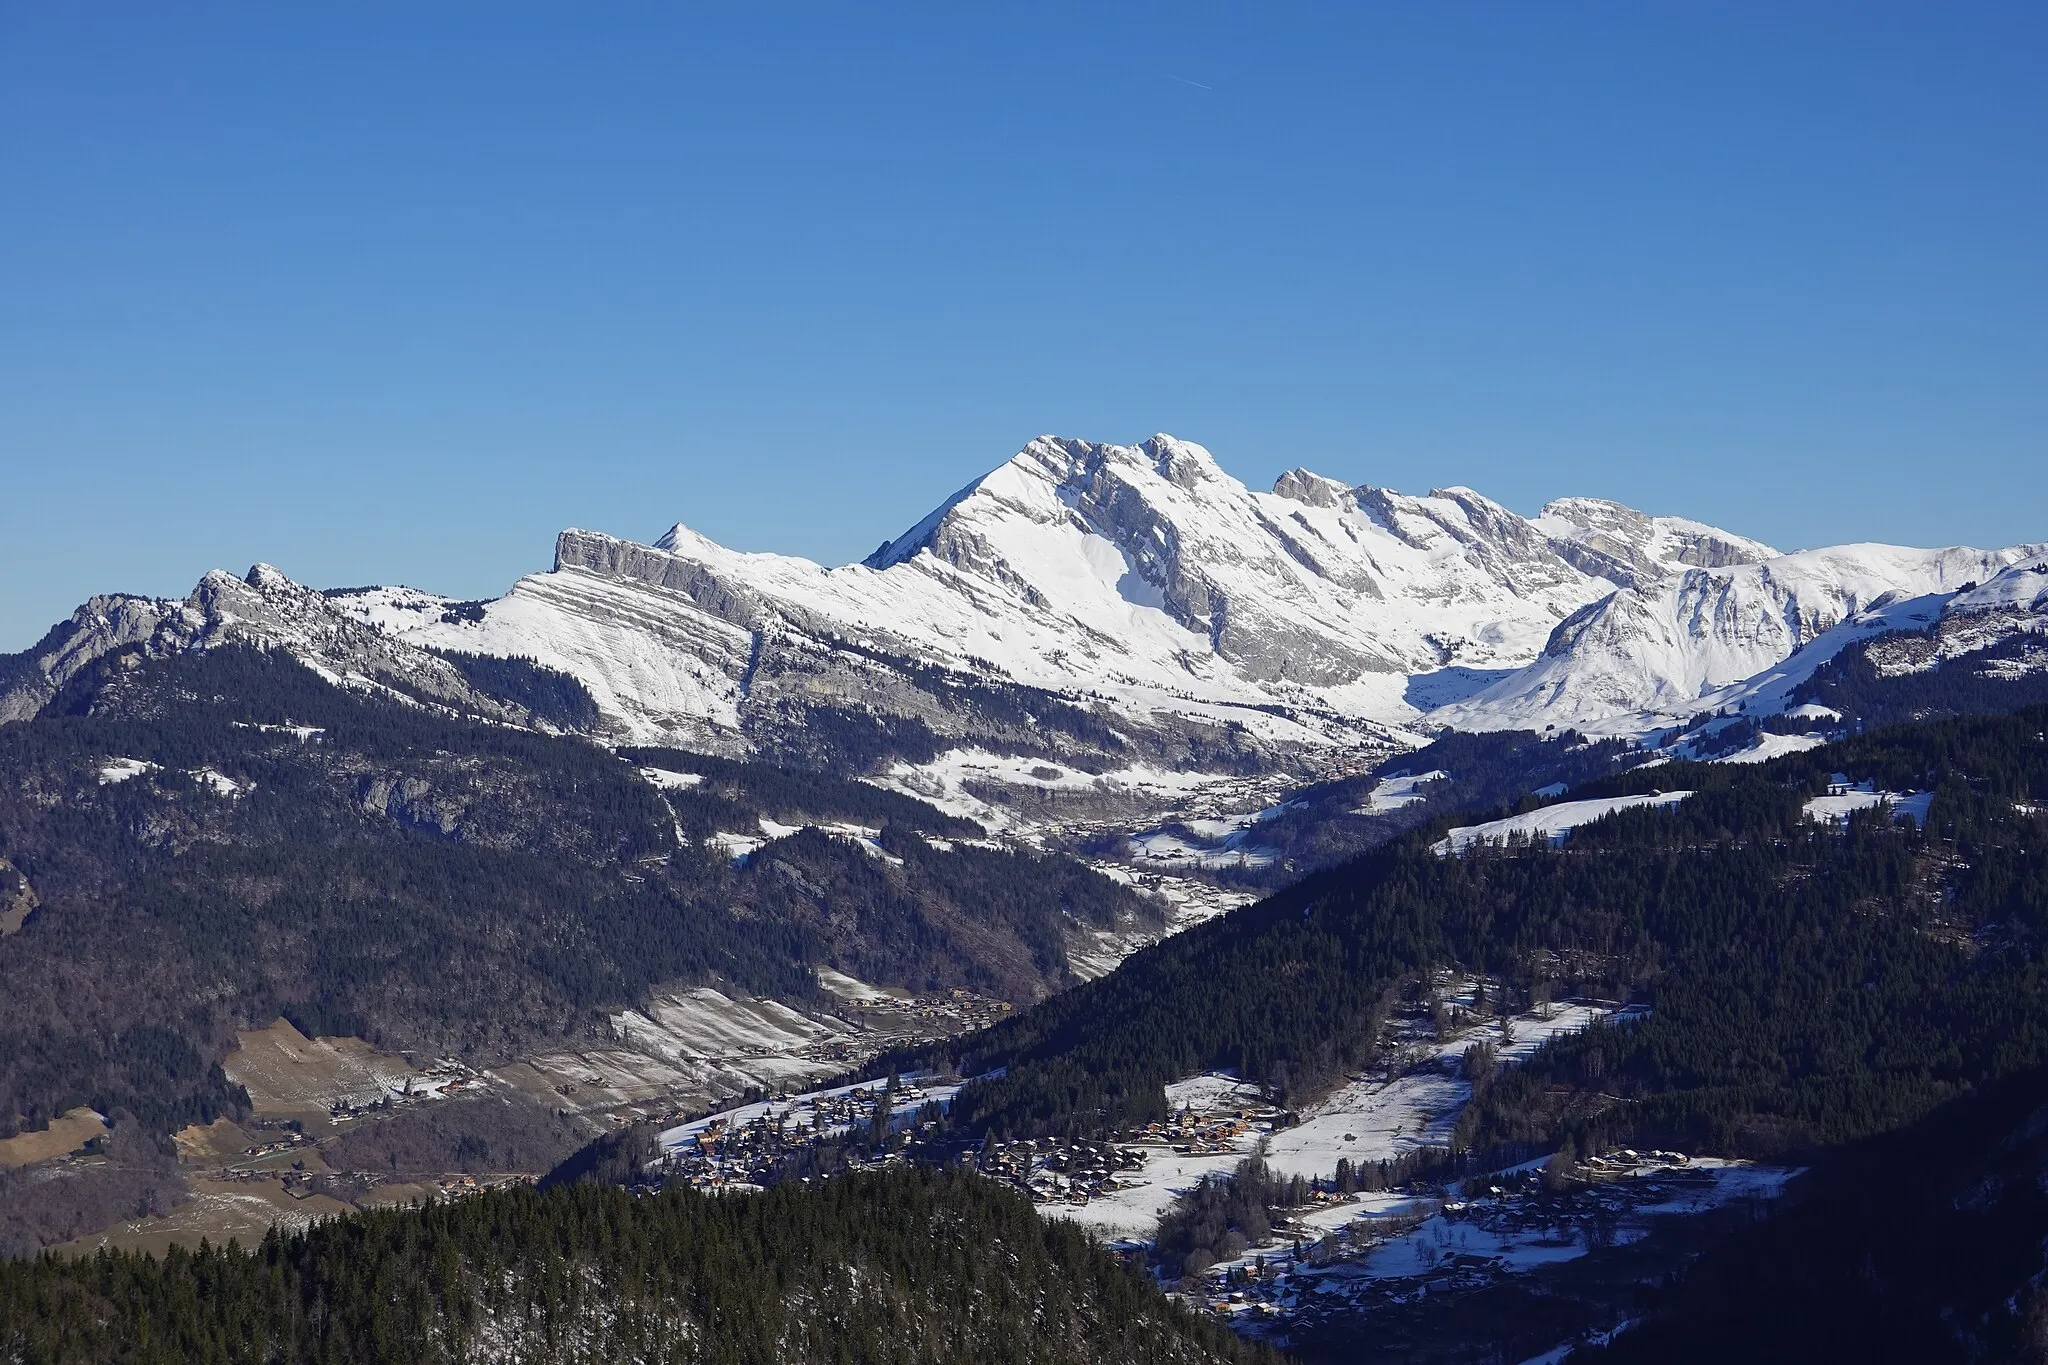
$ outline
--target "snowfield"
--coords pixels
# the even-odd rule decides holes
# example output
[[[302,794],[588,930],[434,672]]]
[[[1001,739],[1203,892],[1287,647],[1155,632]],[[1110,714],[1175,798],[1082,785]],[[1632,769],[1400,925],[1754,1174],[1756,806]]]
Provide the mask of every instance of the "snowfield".
[[[1500,820],[1453,828],[1431,848],[1439,857],[1462,853],[1480,843],[1503,843],[1517,834],[1531,839],[1546,838],[1555,843],[1576,828],[1623,810],[1647,807],[1670,808],[1692,795],[1690,791],[1671,792],[1563,802]]]
[[[1141,807],[1160,808],[1242,787],[1245,780],[1234,775],[1170,770],[1143,763],[1097,774],[1038,757],[996,754],[973,748],[951,749],[925,765],[897,762],[873,784],[928,802],[943,812],[977,821],[990,830],[1030,837],[1029,823],[1006,807],[975,794],[973,788],[1012,788],[1029,792],[1094,797]]]
[[[187,774],[217,795],[232,798],[242,795],[250,789],[210,767],[204,767],[191,771]]]
[[[1383,779],[1376,783],[1365,802],[1356,808],[1353,813],[1363,815],[1386,814],[1428,800],[1427,793],[1421,789],[1432,783],[1448,781],[1451,775],[1440,770],[1418,774],[1401,773]]]
[[[1788,754],[1803,752],[1822,746],[1827,740],[1822,735],[1793,735],[1764,732],[1758,736],[1757,742],[1747,749],[1709,761],[1739,764],[1752,764],[1763,763]]]
[[[1883,630],[1920,627],[1937,620],[1960,594],[2040,556],[2044,547],[1918,549],[1858,543],[1713,568],[1691,568],[1651,585],[1625,587],[1560,624],[1535,663],[1433,716],[1458,728],[1479,730],[1571,725],[1596,733],[1641,733],[1658,720],[1701,715],[1728,703],[1722,692],[1776,690],[1777,710],[1792,687],[1848,643]]]
[[[638,771],[652,785],[665,790],[685,790],[699,785],[705,780],[701,774],[674,772],[654,767],[641,767]]]
[[[1823,823],[1845,823],[1852,813],[1873,808],[1883,803],[1891,803],[1894,819],[1909,818],[1917,825],[1924,826],[1932,798],[1932,792],[1900,793],[1874,790],[1870,783],[1861,783],[1852,788],[1837,790],[1826,795],[1809,799],[1802,808],[1805,818]]]

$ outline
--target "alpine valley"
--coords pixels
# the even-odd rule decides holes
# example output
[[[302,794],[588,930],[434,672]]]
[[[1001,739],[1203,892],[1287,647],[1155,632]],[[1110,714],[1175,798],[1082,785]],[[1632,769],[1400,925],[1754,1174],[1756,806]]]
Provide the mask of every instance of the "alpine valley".
[[[480,602],[399,586],[312,588],[269,566],[206,575],[186,600],[95,596],[0,671],[0,1255],[61,1254],[0,1263],[0,1360],[614,1359],[737,1360],[1499,1360],[1685,1352],[1701,1324],[1795,1297],[1747,1268],[1762,1257],[1811,1290],[1780,1313],[1785,1345],[1910,1339],[1920,1359],[2039,1359],[2048,1339],[2040,1198],[2048,1007],[2048,546],[1779,549],[1699,522],[1571,496],[1526,517],[1459,486],[1413,496],[1294,469],[1255,493],[1199,446],[1161,434],[1133,447],[1043,436],[855,565],[728,550],[678,524],[650,544],[564,529],[551,566]],[[1974,1271],[1926,1264],[1938,1238],[1971,1239]],[[1858,1227],[1864,1263],[1828,1240],[1830,1226]],[[1900,1217],[1873,1212],[1867,1191],[1890,1179]]]

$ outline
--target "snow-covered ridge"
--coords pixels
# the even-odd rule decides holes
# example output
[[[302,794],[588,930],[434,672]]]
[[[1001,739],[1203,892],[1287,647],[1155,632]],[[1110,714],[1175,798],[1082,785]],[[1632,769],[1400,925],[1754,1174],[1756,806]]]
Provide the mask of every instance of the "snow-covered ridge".
[[[1975,638],[2048,620],[2048,547],[1916,549],[1864,544],[1792,553],[1682,517],[1654,516],[1598,498],[1561,497],[1528,518],[1457,485],[1416,496],[1291,468],[1263,493],[1230,476],[1202,446],[1160,434],[1133,446],[1042,436],[860,562],[831,568],[795,556],[731,551],[678,523],[650,545],[573,528],[558,536],[554,564],[489,603],[462,603],[404,587],[313,592],[260,565],[242,579],[210,573],[187,602],[95,598],[41,643],[0,689],[0,721],[34,713],[85,662],[129,644],[160,651],[235,640],[286,648],[345,686],[403,680],[405,696],[475,701],[457,669],[425,647],[528,657],[577,677],[595,697],[607,738],[836,762],[841,734],[911,727],[926,751],[1045,755],[1067,772],[1141,769],[1327,776],[1411,743],[1431,729],[1566,728],[1639,735],[1737,701],[1765,711],[1842,645],[1882,630],[1970,618]]]
[[[1138,736],[1165,725],[1227,731],[1274,754],[1400,744],[1388,729],[1415,721],[1410,680],[1454,668],[1484,679],[1533,661],[1561,621],[1621,588],[1660,585],[1698,565],[1744,564],[1774,554],[1770,547],[1684,519],[1653,517],[1598,499],[1561,499],[1528,519],[1460,486],[1416,497],[1291,469],[1267,493],[1249,490],[1196,444],[1160,434],[1134,447],[1043,436],[859,563],[830,568],[794,556],[730,551],[678,523],[650,546],[582,530],[562,533],[552,572],[530,576],[470,618],[419,610],[401,639],[489,653],[525,654],[579,676],[623,734],[639,739],[735,746],[754,715],[786,709],[794,677],[802,680],[804,706],[827,702],[945,722],[946,701],[918,683],[917,669],[1041,690],[1117,716]],[[379,606],[378,620],[404,620],[405,609]]]
[[[1652,589],[1625,588],[1576,613],[1558,627],[1535,662],[1432,716],[1457,728],[1497,729],[1572,725],[1595,732],[1636,734],[1732,703],[1767,712],[1779,708],[1792,688],[1847,644],[1885,631],[1924,628],[1959,610],[1986,610],[2006,593],[2026,597],[2030,570],[2010,579],[2007,571],[2038,562],[2043,547],[1915,549],[1867,544],[1804,552],[1728,567],[1692,568]]]
[[[17,659],[13,676],[0,684],[0,723],[35,715],[65,683],[106,655],[129,649],[154,658],[233,645],[286,651],[333,685],[377,692],[411,702],[443,703],[489,719],[523,724],[526,713],[479,693],[450,661],[388,633],[393,602],[412,601],[421,607],[418,615],[445,611],[445,600],[403,589],[378,589],[334,596],[303,586],[268,564],[257,564],[242,578],[217,570],[207,573],[184,601],[128,596],[94,597]]]

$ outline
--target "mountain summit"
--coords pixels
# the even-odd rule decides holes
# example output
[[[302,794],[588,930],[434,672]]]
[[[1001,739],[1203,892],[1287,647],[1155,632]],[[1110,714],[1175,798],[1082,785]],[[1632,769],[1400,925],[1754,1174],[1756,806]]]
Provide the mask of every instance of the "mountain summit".
[[[553,572],[530,576],[475,614],[430,619],[401,637],[446,648],[527,655],[580,677],[624,734],[722,746],[786,748],[801,724],[874,732],[883,751],[988,744],[1188,767],[1190,746],[1213,761],[1298,767],[1304,756],[1397,741],[1396,727],[1594,724],[1660,709],[1681,715],[1713,689],[1739,683],[1874,605],[1987,581],[2028,551],[1911,551],[1866,547],[1792,555],[1716,527],[1583,496],[1556,500],[1530,519],[1462,486],[1415,496],[1290,469],[1268,493],[1249,490],[1200,445],[1160,433],[1134,446],[1042,436],[859,563],[832,568],[789,556],[732,552],[679,524],[650,546],[582,530],[562,533]],[[1044,725],[1052,706],[1026,725],[976,689],[1023,689],[1101,717],[1117,739]]]
[[[1019,686],[1106,713],[1138,756],[1181,767],[1189,743],[1224,747],[1246,761],[1273,761],[1283,752],[1386,743],[1387,728],[1416,720],[1409,680],[1453,668],[1460,688],[1534,661],[1561,621],[1620,589],[1661,585],[1696,564],[1748,563],[1771,556],[1770,547],[1701,525],[1582,499],[1554,504],[1533,521],[1462,487],[1415,497],[1293,469],[1262,493],[1228,475],[1204,447],[1161,434],[1132,447],[1043,436],[858,564],[829,569],[800,558],[729,551],[679,524],[651,546],[579,530],[560,536],[554,572],[528,577],[476,619],[431,620],[406,637],[447,648],[526,654],[581,677],[607,712],[635,737],[733,743],[829,711],[910,720],[940,741],[1001,741],[962,686]]]
[[[956,751],[1042,756],[1092,771],[1321,773],[1437,729],[1563,728],[1640,735],[1739,699],[1776,697],[1844,644],[1886,628],[1926,625],[1993,592],[2016,623],[2027,583],[1990,587],[2048,547],[1921,550],[1863,544],[1788,554],[1714,526],[1587,497],[1560,498],[1526,518],[1463,486],[1413,496],[1291,468],[1266,493],[1249,490],[1200,445],[1163,434],[1130,446],[1042,436],[859,563],[830,568],[790,555],[734,552],[679,524],[650,545],[582,529],[561,532],[552,570],[527,576],[497,601],[464,604],[402,588],[314,594],[263,568],[244,581],[212,575],[187,604],[98,599],[12,668],[20,680],[0,689],[0,714],[36,709],[79,661],[133,637],[165,650],[239,637],[287,647],[341,676],[404,677],[415,694],[464,696],[449,656],[522,656],[574,676],[591,692],[606,736],[871,770],[931,764]]]

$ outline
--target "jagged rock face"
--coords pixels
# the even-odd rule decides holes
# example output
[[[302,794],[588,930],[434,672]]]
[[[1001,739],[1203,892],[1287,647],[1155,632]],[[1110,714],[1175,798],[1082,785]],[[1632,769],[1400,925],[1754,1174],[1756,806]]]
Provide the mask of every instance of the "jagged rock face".
[[[105,653],[150,640],[177,612],[176,604],[123,594],[92,597],[63,622],[53,627],[35,646],[0,663],[0,724],[29,718],[41,710],[71,678]]]
[[[256,565],[242,580],[220,570],[208,573],[184,602],[117,595],[91,599],[29,651],[12,657],[0,669],[0,723],[30,717],[46,706],[69,680],[99,658],[130,648],[149,658],[229,644],[288,650],[335,684],[400,690],[412,697],[441,701],[488,718],[523,724],[524,713],[476,691],[449,661],[402,641],[338,606],[330,596],[296,583],[269,565]]]
[[[1390,727],[1650,726],[1659,713],[1684,714],[1735,683],[1869,631],[1902,601],[1990,591],[1994,578],[2039,549],[1925,551],[1863,545],[1789,555],[1713,527],[1590,498],[1561,498],[1528,519],[1460,486],[1413,496],[1291,469],[1263,494],[1227,475],[1203,447],[1161,435],[1133,447],[1043,436],[860,563],[830,569],[796,557],[731,552],[678,524],[651,546],[579,529],[560,534],[553,570],[523,578],[500,600],[467,604],[393,587],[314,593],[261,566],[244,580],[213,573],[185,603],[96,598],[27,655],[0,662],[0,720],[34,713],[83,662],[131,644],[162,652],[231,639],[287,648],[334,677],[520,719],[467,687],[461,672],[423,646],[529,658],[576,676],[595,697],[607,737],[861,768],[968,747],[1050,756],[1095,771],[1141,763],[1172,769],[1323,772],[1344,756],[1404,742]],[[1999,593],[2039,592],[2010,580]]]
[[[1652,517],[1612,501],[1590,498],[1563,498],[1547,504],[1535,522],[1549,533],[1560,553],[1581,569],[1633,589],[1653,585],[1671,576],[1679,567],[1722,568],[1758,562],[1779,556],[1770,546],[1682,518]]]
[[[1034,747],[1113,762],[1175,755],[1191,745],[1257,766],[1293,751],[1385,743],[1383,724],[1415,716],[1402,697],[1408,676],[1450,665],[1492,670],[1527,663],[1561,620],[1619,586],[1681,572],[1686,557],[1769,552],[1725,533],[1606,505],[1612,552],[1589,552],[1577,521],[1525,519],[1465,488],[1412,497],[1292,470],[1262,494],[1229,477],[1202,447],[1161,435],[1134,447],[1043,437],[859,564],[832,569],[785,556],[733,553],[678,525],[651,547],[579,530],[560,536],[553,573],[528,577],[476,619],[424,623],[402,638],[487,652],[525,654],[578,675],[625,734],[706,745],[777,747],[824,709],[916,724],[939,742]],[[1029,689],[1103,717],[1122,743],[1007,732],[971,694],[989,686]]]

